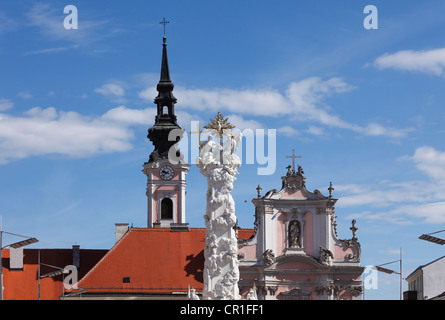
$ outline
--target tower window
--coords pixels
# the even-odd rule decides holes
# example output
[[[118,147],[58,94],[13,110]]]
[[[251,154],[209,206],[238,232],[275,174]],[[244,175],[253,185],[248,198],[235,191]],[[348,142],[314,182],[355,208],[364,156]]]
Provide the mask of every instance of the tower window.
[[[163,112],[161,112],[165,115],[169,114],[168,113],[168,107],[166,106],[163,107]]]
[[[169,220],[173,219],[173,203],[171,199],[169,198],[164,198],[161,202],[161,219],[164,219]]]

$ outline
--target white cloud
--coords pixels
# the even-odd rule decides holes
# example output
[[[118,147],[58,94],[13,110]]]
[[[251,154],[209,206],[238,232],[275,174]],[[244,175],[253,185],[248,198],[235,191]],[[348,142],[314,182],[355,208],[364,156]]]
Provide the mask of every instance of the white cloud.
[[[306,131],[311,134],[315,135],[320,136],[324,134],[324,132],[323,128],[318,127],[314,126],[310,126]]]
[[[256,91],[252,90],[248,90],[216,89],[209,90],[199,89],[186,89],[179,86],[175,91],[175,96],[180,100],[182,105],[198,110],[211,110],[215,112],[222,110],[238,113],[265,116],[278,116],[289,113],[289,107],[288,103],[285,99],[279,92],[271,90]]]
[[[138,97],[147,101],[153,101],[153,99],[157,96],[158,92],[157,93],[156,87],[148,87],[140,92]],[[174,95],[176,95],[176,91],[175,89]]]
[[[15,116],[0,112],[0,165],[16,159],[21,159],[34,156],[59,155],[70,157],[87,157],[99,154],[128,151],[133,148],[131,141],[134,137],[131,127],[136,126],[144,126],[148,127],[153,124],[156,113],[156,108],[134,109],[122,105],[109,110],[102,115],[91,117],[84,116],[76,112],[67,112],[59,111],[52,107],[45,108],[35,107],[26,111],[20,116]],[[200,121],[198,117],[183,111],[175,112],[181,121],[181,126],[188,131],[190,130],[190,121]],[[259,124],[251,121],[245,121],[240,117],[234,119],[239,125],[254,125],[259,126]]]
[[[102,85],[100,88],[96,88],[94,91],[104,96],[108,99],[113,102],[122,104],[127,102],[127,99],[123,96],[125,96],[125,91],[124,87],[120,84],[114,83],[109,83]]]
[[[433,148],[428,146],[417,148],[414,154],[411,158],[414,162],[419,170],[423,171],[429,176],[435,179],[440,180],[445,180],[445,152],[438,151]]]
[[[56,47],[43,49],[26,52],[24,55],[29,55],[44,54],[48,54],[61,52],[77,48],[80,47],[77,45],[72,45],[74,46]]]
[[[361,133],[367,136],[385,136],[396,139],[405,137],[409,132],[415,131],[415,128],[396,129],[388,127],[385,127],[379,124],[375,123],[371,123],[364,127],[362,127],[354,126],[352,129],[357,132]]]
[[[3,114],[0,118],[0,163],[5,163],[11,160],[41,155],[56,154],[72,157],[84,157],[102,153],[119,152],[126,151],[132,148],[130,141],[134,136],[127,126],[119,125],[111,121],[106,121],[100,118],[91,118],[83,116],[75,112],[58,112],[52,107],[44,109],[37,107],[26,111],[23,116],[14,116]]]
[[[245,129],[250,129],[254,131],[257,129],[265,129],[263,125],[257,121],[253,120],[247,120],[240,116],[235,114],[231,114],[227,116],[229,120],[229,122],[242,132]]]
[[[104,29],[108,22],[97,18],[93,19],[89,19],[88,14],[85,10],[79,13],[79,28],[75,30],[64,29],[63,22],[67,15],[63,13],[63,7],[58,6],[54,7],[47,3],[37,3],[29,9],[26,15],[28,25],[38,28],[45,40],[54,41],[65,41],[74,43],[74,46],[54,47],[29,52],[26,54],[53,53],[63,51],[80,46],[85,46],[94,42],[106,36],[111,34],[111,28]]]
[[[299,133],[300,132],[296,129],[292,127],[288,126],[284,126],[282,127],[277,129],[278,133],[285,135],[283,136],[293,137],[298,135]]]
[[[17,21],[14,20],[9,18],[4,14],[1,11],[0,14],[0,34],[11,31],[17,28],[18,24],[19,25]]]
[[[107,96],[112,96],[121,97],[125,95],[125,91],[123,87],[121,85],[112,83],[110,83],[102,85],[102,87],[98,88],[95,89],[95,92]]]
[[[16,95],[26,100],[28,100],[32,98],[32,95],[29,93],[24,91],[19,93]]]
[[[3,111],[13,108],[13,103],[12,101],[8,99],[0,98],[0,111]]]
[[[398,215],[403,217],[405,215],[417,219],[421,219],[424,223],[433,224],[445,224],[445,201],[439,201],[437,202],[428,203],[422,204],[412,204],[399,207],[396,209],[389,212],[389,214],[393,216]]]
[[[369,136],[385,136],[397,139],[405,136],[414,129],[397,129],[386,127],[380,124],[372,123],[362,126],[344,120],[333,113],[325,101],[330,95],[344,93],[355,89],[341,79],[336,77],[326,80],[314,77],[290,83],[284,93],[269,88],[258,90],[244,89],[240,90],[226,89],[189,89],[182,87],[177,87],[174,93],[178,100],[181,107],[202,112],[212,112],[225,111],[240,115],[246,115],[258,117],[286,117],[291,121],[304,121],[335,128],[351,130],[357,133]],[[140,92],[139,97],[151,102],[156,95],[156,87],[150,87]],[[296,133],[289,125],[278,129],[281,133],[290,136]],[[321,128],[313,126],[310,130],[312,134],[322,134]]]
[[[404,158],[413,162],[417,168],[431,178],[424,181],[412,181],[400,182],[382,181],[381,183],[373,185],[362,185],[352,184],[335,186],[335,191],[340,194],[337,206],[340,207],[358,208],[367,207],[367,211],[359,213],[355,213],[354,216],[372,220],[384,220],[392,223],[405,224],[411,224],[418,221],[432,224],[445,223],[445,152],[438,151],[431,147],[421,147],[416,149],[413,156]],[[375,207],[378,210],[370,210]]]
[[[124,106],[119,106],[108,111],[103,115],[101,117],[102,120],[109,121],[113,121],[129,125],[139,124],[142,125],[148,125],[154,122],[154,118],[156,115],[156,108],[150,108],[139,110],[135,109],[131,109]]]
[[[413,71],[436,75],[439,76],[444,75],[445,63],[445,47],[440,49],[436,49],[425,51],[421,51],[405,50],[390,54],[387,53],[379,57],[374,61],[374,65],[378,68],[383,69],[389,69],[387,68],[402,70]]]

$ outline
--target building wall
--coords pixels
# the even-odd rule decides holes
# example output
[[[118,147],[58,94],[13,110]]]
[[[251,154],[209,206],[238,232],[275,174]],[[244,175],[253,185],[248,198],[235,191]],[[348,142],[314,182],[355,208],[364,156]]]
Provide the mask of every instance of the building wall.
[[[444,292],[445,292],[445,257],[444,257],[428,265],[423,268],[423,299],[430,299]]]

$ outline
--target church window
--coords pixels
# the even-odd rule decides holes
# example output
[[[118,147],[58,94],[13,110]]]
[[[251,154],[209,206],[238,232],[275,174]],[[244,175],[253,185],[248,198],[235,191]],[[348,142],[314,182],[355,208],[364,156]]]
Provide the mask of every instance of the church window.
[[[161,219],[164,219],[169,220],[173,219],[173,203],[171,199],[169,198],[164,198],[161,202]]]

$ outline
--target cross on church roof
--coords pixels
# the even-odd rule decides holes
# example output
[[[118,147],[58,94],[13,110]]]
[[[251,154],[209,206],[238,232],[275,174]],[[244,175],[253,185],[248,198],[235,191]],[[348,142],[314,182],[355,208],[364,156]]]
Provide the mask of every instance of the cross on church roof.
[[[332,182],[330,182],[330,187],[328,189],[329,193],[329,197],[332,198],[332,191],[334,190]]]
[[[292,149],[292,156],[286,156],[286,158],[292,158],[292,167],[294,173],[295,171],[295,159],[297,158],[301,158],[301,156],[296,156],[295,153],[295,149]]]
[[[166,21],[165,18],[165,16],[162,21],[161,20],[160,24],[163,24],[164,32],[164,37],[165,35],[165,28],[166,24],[170,23],[168,22],[170,21]]]
[[[259,184],[257,188],[256,188],[258,196],[258,198],[261,198],[261,191],[262,189]]]

